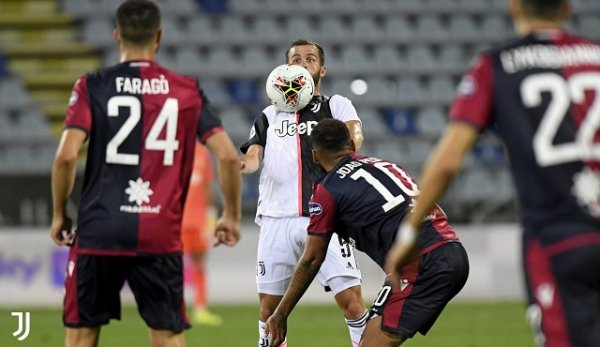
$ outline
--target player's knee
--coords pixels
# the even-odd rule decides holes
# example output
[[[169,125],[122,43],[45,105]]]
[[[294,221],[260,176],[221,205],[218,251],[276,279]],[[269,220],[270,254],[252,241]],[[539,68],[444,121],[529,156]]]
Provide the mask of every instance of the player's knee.
[[[360,287],[359,286],[346,289],[336,295],[336,300],[340,309],[344,315],[348,319],[357,319],[363,316],[365,312],[366,308],[360,291]]]

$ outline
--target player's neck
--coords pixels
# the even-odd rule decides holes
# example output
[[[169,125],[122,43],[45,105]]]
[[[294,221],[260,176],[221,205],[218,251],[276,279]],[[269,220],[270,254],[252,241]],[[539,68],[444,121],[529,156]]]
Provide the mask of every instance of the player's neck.
[[[156,50],[151,47],[142,49],[138,48],[131,48],[123,46],[120,52],[120,62],[131,61],[145,60],[152,61],[156,60]]]
[[[520,21],[515,24],[516,31],[519,36],[526,36],[532,33],[537,31],[554,30],[562,30],[561,22],[557,21],[546,20],[538,19],[529,19]]]

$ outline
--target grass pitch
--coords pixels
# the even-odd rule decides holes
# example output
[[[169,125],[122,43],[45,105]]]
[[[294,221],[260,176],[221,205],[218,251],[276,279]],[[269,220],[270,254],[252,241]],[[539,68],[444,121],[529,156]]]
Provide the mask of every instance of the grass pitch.
[[[458,302],[449,305],[426,337],[419,335],[403,344],[403,346],[428,347],[503,347],[507,346],[524,347],[534,347],[525,319],[524,304],[513,302],[491,303],[487,302],[475,303]],[[291,347],[350,347],[347,328],[336,306],[307,305],[300,303],[290,318],[288,325],[288,340]],[[195,326],[186,332],[187,345],[191,347],[213,346],[224,347],[257,346],[257,326],[258,308],[256,304],[242,306],[214,306],[211,310],[223,316],[225,323],[220,327],[211,327]],[[0,309],[0,346],[37,347],[63,346],[64,334],[60,309],[25,309],[31,312],[31,328],[29,337],[20,343],[10,333],[18,328],[16,318],[11,316],[11,311],[22,311],[16,309]],[[148,346],[148,334],[144,323],[138,315],[134,307],[124,307],[122,314],[122,319],[102,328],[99,346],[112,347],[125,347]]]

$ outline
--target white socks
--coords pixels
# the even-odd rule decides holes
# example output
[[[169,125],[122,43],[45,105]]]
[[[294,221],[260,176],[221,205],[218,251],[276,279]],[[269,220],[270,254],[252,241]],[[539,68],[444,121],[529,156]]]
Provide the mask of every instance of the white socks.
[[[352,344],[353,347],[358,347],[364,330],[368,319],[368,310],[365,309],[365,313],[359,319],[351,320],[345,319],[346,323],[348,326]]]
[[[259,320],[258,325],[259,336],[258,347],[270,347],[268,337],[265,332],[266,327],[266,323]],[[287,347],[287,337],[283,342],[279,347]]]

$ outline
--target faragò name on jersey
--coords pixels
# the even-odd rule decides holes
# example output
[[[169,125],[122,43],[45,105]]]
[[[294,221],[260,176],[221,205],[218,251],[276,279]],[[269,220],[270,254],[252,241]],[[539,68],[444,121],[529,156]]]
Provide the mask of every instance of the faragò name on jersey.
[[[511,74],[522,70],[534,68],[547,68],[554,69],[571,66],[592,65],[600,65],[600,46],[592,44],[583,44],[563,46],[543,45],[542,44],[524,46],[504,51],[500,55],[500,61],[505,72]]]
[[[365,164],[373,163],[382,161],[383,160],[377,158],[371,157],[366,157],[368,158],[364,158],[357,160],[352,161],[343,165],[339,168],[336,170],[336,174],[338,174],[341,179],[345,178],[348,174],[352,173],[356,168],[360,167]]]
[[[116,91],[119,93],[124,93],[144,95],[161,94],[169,94],[169,82],[162,74],[160,78],[144,79],[140,78],[120,77],[115,78]]]

